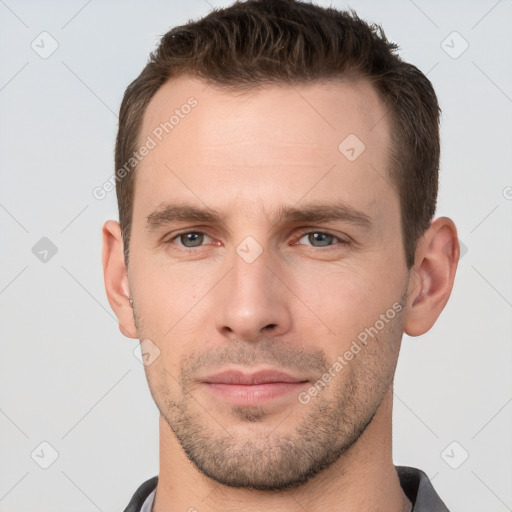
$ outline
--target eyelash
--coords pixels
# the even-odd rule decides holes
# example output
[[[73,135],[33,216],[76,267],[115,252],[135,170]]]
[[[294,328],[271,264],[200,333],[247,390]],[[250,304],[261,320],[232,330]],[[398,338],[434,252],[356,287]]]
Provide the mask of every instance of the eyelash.
[[[338,244],[334,243],[333,245],[320,247],[308,246],[314,249],[319,249],[325,251],[335,249],[337,244],[344,245],[348,245],[350,242],[344,239],[333,233],[327,231],[319,230],[309,230],[305,230],[300,232],[299,240],[306,235],[311,234],[320,234],[330,236],[337,240]],[[182,235],[191,234],[197,234],[202,235],[209,236],[206,232],[202,231],[188,230],[190,231],[183,231],[176,234],[170,239],[164,243],[171,244]],[[178,245],[181,250],[192,251],[205,246],[201,245],[196,247],[186,247],[182,245]],[[293,245],[297,245],[295,242]]]

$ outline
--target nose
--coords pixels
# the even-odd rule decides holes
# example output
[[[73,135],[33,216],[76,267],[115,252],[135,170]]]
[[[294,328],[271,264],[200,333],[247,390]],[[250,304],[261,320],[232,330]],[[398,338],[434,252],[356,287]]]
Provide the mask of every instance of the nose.
[[[290,309],[292,298],[292,294],[285,284],[284,273],[268,253],[264,251],[253,261],[247,260],[235,252],[232,258],[232,267],[230,271],[216,288],[215,300],[217,329],[224,337],[247,341],[256,341],[266,336],[277,336],[285,333],[291,328],[292,318]]]

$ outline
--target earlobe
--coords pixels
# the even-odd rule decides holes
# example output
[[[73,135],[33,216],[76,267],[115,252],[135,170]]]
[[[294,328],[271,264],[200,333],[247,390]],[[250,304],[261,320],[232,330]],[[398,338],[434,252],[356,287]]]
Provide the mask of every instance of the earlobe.
[[[420,240],[417,248],[415,263],[411,273],[408,290],[408,303],[404,328],[404,332],[410,336],[418,336],[425,333],[432,327],[447,303],[452,289],[459,257],[459,244],[455,224],[448,218],[442,217],[433,221]]]
[[[119,323],[119,328],[123,335],[130,338],[138,338],[137,329],[135,325],[133,309],[130,300],[130,293],[126,265],[125,267],[123,252],[123,243],[119,223],[115,221],[110,220],[105,222],[102,231],[102,261],[105,287],[108,300],[111,307],[118,319]]]

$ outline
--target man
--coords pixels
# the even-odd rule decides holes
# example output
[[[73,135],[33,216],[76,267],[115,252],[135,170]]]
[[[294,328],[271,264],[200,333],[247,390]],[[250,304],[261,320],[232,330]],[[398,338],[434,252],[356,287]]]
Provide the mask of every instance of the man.
[[[103,230],[103,267],[107,294],[124,336],[140,339],[149,387],[160,413],[160,474],[144,483],[136,492],[125,512],[217,511],[226,510],[416,512],[448,510],[422,470],[393,465],[391,432],[393,380],[403,333],[416,337],[430,330],[449,298],[460,253],[455,226],[449,218],[433,219],[436,204],[439,160],[439,106],[430,82],[417,68],[401,60],[380,29],[368,25],[355,15],[292,0],[252,0],[223,9],[166,33],[141,75],[127,88],[121,107],[116,148],[116,182],[120,222],[106,221]]]

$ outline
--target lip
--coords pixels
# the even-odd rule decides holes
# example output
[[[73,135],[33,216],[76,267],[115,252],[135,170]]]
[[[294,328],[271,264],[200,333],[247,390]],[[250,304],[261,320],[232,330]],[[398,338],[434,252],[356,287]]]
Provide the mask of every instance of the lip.
[[[304,382],[308,379],[302,379],[294,377],[284,372],[277,370],[261,370],[251,373],[247,373],[237,370],[225,370],[203,379],[203,382],[215,384],[242,385],[250,386],[273,383],[297,383]]]
[[[233,370],[226,370],[202,379],[203,384],[212,395],[234,405],[246,407],[255,406],[260,406],[269,402],[293,393],[297,394],[301,388],[305,386],[308,380],[299,378],[278,370],[262,370],[251,373]]]

